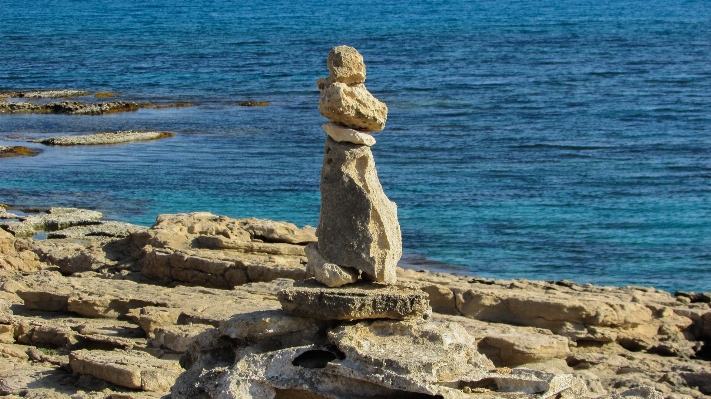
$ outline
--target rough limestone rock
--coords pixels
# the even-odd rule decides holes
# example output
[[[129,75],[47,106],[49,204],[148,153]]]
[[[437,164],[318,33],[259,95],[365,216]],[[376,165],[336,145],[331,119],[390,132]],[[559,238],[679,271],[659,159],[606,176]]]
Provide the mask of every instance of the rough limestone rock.
[[[344,46],[337,46],[330,51],[327,58],[327,64],[329,71],[329,78],[319,78],[317,82],[317,86],[321,92],[329,85],[335,82],[344,83],[348,85],[364,83],[366,78],[366,69],[362,55],[354,47]]]
[[[46,238],[51,239],[71,238],[72,239],[88,237],[109,237],[124,238],[137,233],[146,232],[148,227],[136,225],[128,223],[115,221],[103,221],[98,224],[71,227],[48,233]]]
[[[320,187],[321,193],[321,210],[318,231],[319,240],[318,249],[325,259],[340,266],[354,268],[362,271],[365,278],[389,284],[396,283],[396,266],[402,254],[402,244],[396,204],[387,198],[378,179],[375,163],[369,147],[345,143],[339,143],[327,137]]]
[[[160,392],[165,392],[169,390],[182,370],[177,362],[158,359],[145,352],[137,351],[96,351],[81,350],[70,353],[69,364],[74,372],[81,374],[88,374],[120,386],[147,391]]]
[[[318,109],[322,115],[333,122],[337,122],[350,128],[362,130],[369,132],[378,132],[384,129],[387,118],[387,106],[372,95],[363,84],[358,84],[350,86],[340,82],[336,82],[329,85],[323,90]]]
[[[359,273],[357,269],[342,267],[329,262],[323,258],[318,249],[317,243],[312,243],[304,247],[308,261],[307,268],[307,272],[313,276],[317,281],[329,287],[338,287],[356,282],[358,279]]]
[[[570,375],[560,375],[521,369],[501,373],[491,372],[493,365],[477,351],[474,339],[455,323],[372,321],[331,327],[310,325],[314,321],[270,312],[240,317],[198,337],[180,362],[188,370],[180,376],[171,390],[171,398],[178,399],[199,397],[210,398],[338,398],[351,399],[372,397],[409,398],[441,397],[446,398],[551,398],[562,392],[578,394],[583,391],[573,389],[577,379]],[[276,327],[267,329],[269,319]],[[469,388],[470,394],[465,394],[463,388]]]
[[[133,235],[136,240],[144,243],[142,259],[137,264],[142,267],[142,274],[149,279],[166,282],[179,281],[219,288],[230,288],[250,282],[269,281],[281,278],[303,279],[308,277],[305,266],[306,260],[303,243],[316,242],[315,229],[309,226],[300,229],[291,223],[270,221],[252,218],[248,219],[234,219],[203,212],[186,214],[171,214],[159,215],[156,224],[140,237]]]
[[[333,122],[330,122],[323,125],[323,130],[327,133],[329,137],[338,142],[347,142],[360,145],[373,146],[376,142],[375,138],[372,135],[349,128],[345,127]]]
[[[39,259],[37,255],[30,250],[30,244],[25,240],[15,238],[12,234],[0,229],[0,269],[14,270],[22,272],[35,272],[40,266]]]
[[[284,310],[293,315],[324,320],[344,320],[377,319],[382,318],[398,320],[420,318],[430,310],[426,294],[420,291],[411,289],[363,282],[339,288],[325,288],[314,280],[295,283],[293,287],[278,292],[278,298]]]
[[[103,218],[103,214],[96,211],[74,208],[55,208],[48,209],[47,214],[41,214],[33,215],[22,218],[20,222],[10,222],[0,223],[1,227],[18,237],[30,237],[41,231],[53,231],[63,229],[74,226],[82,226],[100,224],[99,219]]]
[[[349,85],[366,82],[366,67],[362,55],[353,47],[343,45],[333,48],[329,53],[327,59],[327,63],[330,75],[329,76],[332,81],[344,83]]]
[[[423,273],[402,270],[399,274],[399,281],[415,284],[428,293],[435,312],[460,315],[483,321],[542,328],[569,339],[574,342],[597,342],[601,344],[613,342],[634,351],[646,350],[683,356],[692,356],[695,350],[685,336],[695,336],[698,340],[702,339],[699,328],[702,315],[709,310],[708,304],[690,304],[684,309],[680,308],[680,300],[663,291],[640,287],[624,287],[620,288],[585,286],[560,282],[542,282],[519,280],[491,280],[436,273]]]

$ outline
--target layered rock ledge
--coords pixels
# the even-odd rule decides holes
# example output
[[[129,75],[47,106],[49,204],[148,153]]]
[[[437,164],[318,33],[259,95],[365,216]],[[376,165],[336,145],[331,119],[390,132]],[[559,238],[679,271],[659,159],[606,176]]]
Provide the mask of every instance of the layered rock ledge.
[[[334,327],[334,320],[313,320],[284,313],[276,293],[294,288],[294,281],[306,278],[305,244],[314,240],[313,229],[301,229],[291,224],[253,219],[234,219],[203,213],[161,216],[152,228],[86,219],[95,224],[75,225],[57,222],[53,237],[37,241],[0,230],[0,376],[0,393],[36,397],[158,397],[168,394],[165,387],[173,385],[174,393],[189,392],[184,384],[174,385],[178,363],[187,369],[179,381],[203,381],[201,388],[229,373],[225,367],[251,367],[266,361],[258,351],[245,357],[239,348],[254,348],[255,339],[270,349],[280,347],[283,363],[268,363],[276,370],[297,371],[300,379],[284,379],[277,395],[304,394],[296,383],[324,381],[325,372],[366,374],[359,390],[374,389],[367,378],[390,378],[392,370],[421,370],[424,353],[391,354],[394,369],[369,369],[365,342],[375,351],[381,343],[392,349],[393,345],[376,339],[387,335],[431,343],[454,322],[471,337],[462,341],[492,362],[478,381],[488,381],[488,385],[465,383],[453,389],[466,397],[508,397],[500,390],[508,383],[526,378],[538,391],[559,382],[545,379],[551,375],[569,374],[585,382],[588,391],[573,397],[704,398],[711,394],[711,309],[706,294],[681,293],[677,296],[647,287],[601,287],[562,281],[495,280],[398,269],[398,284],[407,284],[427,296],[433,311],[428,322],[440,327],[431,333],[418,321],[363,321]],[[100,370],[124,370],[126,378],[109,377]],[[267,375],[255,375],[253,380],[275,384]],[[343,398],[354,385],[342,384]],[[32,226],[51,228],[53,222],[47,221]],[[142,391],[156,385],[161,392]],[[394,384],[392,395],[402,395]]]

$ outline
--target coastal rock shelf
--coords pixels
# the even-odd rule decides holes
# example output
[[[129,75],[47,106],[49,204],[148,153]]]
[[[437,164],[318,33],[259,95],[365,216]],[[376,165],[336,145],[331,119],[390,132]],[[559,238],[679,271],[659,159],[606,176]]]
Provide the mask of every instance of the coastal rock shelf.
[[[104,381],[77,365],[77,371],[71,367],[70,354],[87,355],[109,369],[121,370],[122,359],[139,351],[177,366],[180,355],[188,372],[179,378],[189,381],[191,375],[232,365],[228,353],[236,353],[234,342],[256,342],[280,346],[284,362],[270,366],[308,373],[310,381],[322,381],[323,373],[345,362],[341,354],[368,355],[347,341],[352,332],[370,340],[390,328],[414,339],[429,328],[426,320],[367,322],[334,329],[333,320],[319,320],[291,315],[282,310],[276,294],[294,288],[294,279],[306,279],[305,255],[279,255],[244,251],[261,249],[273,252],[292,252],[314,238],[312,230],[278,222],[228,218],[198,213],[160,216],[154,228],[106,223],[67,227],[49,233],[57,237],[40,240],[20,238],[0,229],[0,368],[0,393],[9,394],[50,392],[58,398],[107,390],[120,397],[161,397],[163,393],[139,392],[135,378],[125,380],[132,388],[115,385],[123,380]],[[433,311],[429,319],[435,326],[458,325],[452,332],[465,330],[474,349],[494,364],[485,368],[487,385],[464,384],[457,389],[468,398],[507,397],[490,389],[503,385],[505,376],[525,377],[540,389],[555,382],[550,376],[568,374],[585,382],[589,391],[572,397],[618,398],[617,394],[643,398],[701,398],[711,394],[708,347],[711,343],[711,306],[704,301],[708,294],[681,293],[677,296],[645,287],[601,287],[571,283],[516,280],[495,280],[398,269],[398,284],[411,285],[427,296]],[[247,274],[266,280],[234,285],[231,290],[202,287],[203,283],[211,281],[207,260],[217,256],[231,268],[247,256],[262,260],[248,265]],[[158,250],[168,259],[163,265],[169,270],[158,279],[144,274],[150,255]],[[249,368],[265,360],[257,355],[234,362]],[[394,351],[391,360],[410,368]],[[220,287],[230,286],[226,279],[216,273]],[[294,388],[279,388],[283,394],[300,393]],[[184,255],[187,250],[201,255],[192,260]],[[163,376],[175,379],[172,365]],[[325,368],[308,369],[309,364],[326,364]],[[105,350],[116,351],[115,357],[104,357]],[[292,266],[284,266],[284,259],[294,259]],[[211,243],[211,248],[201,248],[200,241]],[[187,389],[183,382],[174,389]]]
[[[161,139],[175,136],[174,133],[168,132],[136,131],[130,130],[126,131],[106,132],[87,135],[65,136],[58,136],[49,138],[33,140],[34,143],[39,143],[54,146],[94,145],[98,145],[115,144],[136,141],[141,141]]]

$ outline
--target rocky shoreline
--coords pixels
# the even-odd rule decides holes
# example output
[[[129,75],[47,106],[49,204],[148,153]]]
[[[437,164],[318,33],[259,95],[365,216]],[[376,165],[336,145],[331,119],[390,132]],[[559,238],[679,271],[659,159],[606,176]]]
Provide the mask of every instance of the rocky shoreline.
[[[316,240],[313,228],[300,228],[288,223],[254,219],[234,219],[203,213],[160,215],[153,228],[103,221],[100,212],[56,207],[45,213],[20,217],[4,210],[0,242],[0,356],[5,358],[0,367],[0,394],[29,397],[140,398],[165,396],[181,372],[179,359],[198,358],[190,343],[225,329],[225,324],[260,311],[281,311],[276,293],[307,277],[305,245]],[[588,391],[578,397],[600,397],[618,392],[648,392],[630,397],[657,398],[701,398],[711,395],[711,308],[707,296],[686,294],[674,295],[647,287],[601,287],[562,281],[493,280],[397,268],[398,282],[425,292],[433,312],[431,319],[439,323],[455,322],[463,326],[478,350],[498,367],[572,374],[586,383]],[[48,239],[19,238],[43,231]]]

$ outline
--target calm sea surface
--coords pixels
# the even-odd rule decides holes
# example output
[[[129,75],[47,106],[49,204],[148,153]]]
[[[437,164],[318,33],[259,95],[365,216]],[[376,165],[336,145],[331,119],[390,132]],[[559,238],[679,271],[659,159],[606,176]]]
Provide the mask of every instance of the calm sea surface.
[[[325,55],[334,45],[347,44],[360,49],[368,66],[367,88],[390,107],[387,125],[373,150],[386,194],[398,204],[407,263],[418,268],[441,269],[498,278],[563,279],[609,285],[650,285],[664,289],[711,291],[711,4],[707,1],[436,1],[386,2],[279,0],[267,2],[189,1],[182,0],[141,2],[64,1],[7,1],[0,3],[0,90],[61,88],[117,92],[122,100],[195,103],[193,108],[153,109],[104,116],[0,115],[0,144],[21,143],[22,138],[130,129],[174,131],[174,139],[109,146],[50,148],[35,158],[0,158],[0,202],[28,206],[67,205],[99,209],[109,218],[150,225],[160,213],[206,211],[236,217],[253,216],[316,225],[319,211],[318,182],[324,138],[315,80],[327,74]],[[239,100],[272,101],[268,107],[237,107]]]

